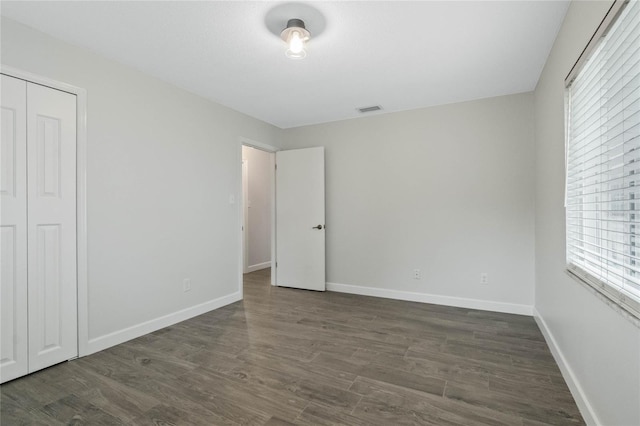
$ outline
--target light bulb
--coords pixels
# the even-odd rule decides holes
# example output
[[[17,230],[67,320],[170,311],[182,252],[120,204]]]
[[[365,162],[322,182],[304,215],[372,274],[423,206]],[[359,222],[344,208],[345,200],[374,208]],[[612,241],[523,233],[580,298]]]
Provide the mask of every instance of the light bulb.
[[[295,55],[299,55],[304,49],[304,41],[301,36],[301,33],[298,31],[292,31],[289,42],[289,50]]]
[[[287,46],[286,57],[293,59],[301,59],[306,57],[306,43],[309,39],[310,35],[309,31],[306,29],[303,21],[299,19],[291,19],[287,22],[287,26],[281,33],[281,39],[286,42]]]

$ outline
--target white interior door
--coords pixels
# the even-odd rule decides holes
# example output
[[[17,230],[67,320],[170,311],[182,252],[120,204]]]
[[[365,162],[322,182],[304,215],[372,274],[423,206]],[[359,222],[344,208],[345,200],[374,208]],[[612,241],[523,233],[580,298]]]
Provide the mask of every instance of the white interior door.
[[[1,202],[0,247],[0,381],[4,382],[28,374],[27,276],[27,259],[26,140],[26,81],[2,75],[1,86],[0,185]]]
[[[277,266],[276,283],[279,286],[325,291],[325,198],[324,181],[324,147],[281,151],[276,152],[276,262]]]
[[[35,84],[27,83],[27,164],[28,280],[29,362],[29,373],[77,356],[77,285],[76,252],[76,99],[74,95]]]

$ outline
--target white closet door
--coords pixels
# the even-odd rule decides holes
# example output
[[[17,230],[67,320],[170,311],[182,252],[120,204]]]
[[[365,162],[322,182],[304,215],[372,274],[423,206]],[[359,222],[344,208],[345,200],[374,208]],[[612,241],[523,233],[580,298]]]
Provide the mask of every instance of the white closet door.
[[[29,83],[27,87],[27,131],[28,263],[29,371],[32,372],[77,356],[77,287],[76,264],[76,96],[38,85]]]
[[[25,375],[28,371],[27,290],[27,252],[26,149],[26,81],[2,75],[1,80],[1,124],[0,147],[0,192],[1,196],[0,253],[0,383]]]

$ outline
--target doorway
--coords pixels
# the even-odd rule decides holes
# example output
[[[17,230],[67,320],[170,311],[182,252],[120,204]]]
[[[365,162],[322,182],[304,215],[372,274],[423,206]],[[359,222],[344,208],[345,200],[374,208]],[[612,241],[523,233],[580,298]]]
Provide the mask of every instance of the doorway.
[[[242,147],[242,249],[242,269],[243,275],[260,271],[260,275],[269,274],[272,266],[273,250],[273,233],[274,211],[273,194],[274,190],[273,171],[275,162],[273,152],[243,142]]]
[[[239,260],[238,264],[239,276],[238,291],[243,294],[243,280],[246,274],[261,271],[266,275],[270,275],[270,284],[303,289],[324,291],[326,287],[325,276],[324,173],[324,147],[316,147],[281,151],[275,147],[240,137],[238,147],[238,189],[239,243]],[[252,243],[251,238],[252,231],[251,216],[256,216],[251,188],[252,172],[252,159],[249,153],[258,153],[269,156],[268,172],[264,175],[257,175],[262,183],[269,182],[267,199],[270,203],[270,224],[269,228],[271,244],[270,261],[259,262],[248,253]],[[280,273],[283,269],[288,280],[281,282]],[[230,203],[234,205],[236,197],[233,193],[230,197]],[[304,238],[286,238],[298,234],[303,234]]]

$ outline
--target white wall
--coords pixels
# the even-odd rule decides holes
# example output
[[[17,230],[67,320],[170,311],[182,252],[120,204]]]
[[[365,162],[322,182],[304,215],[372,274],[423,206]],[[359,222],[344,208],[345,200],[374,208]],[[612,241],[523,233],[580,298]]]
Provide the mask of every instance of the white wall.
[[[239,195],[239,135],[277,146],[279,129],[206,100],[85,50],[64,43],[2,17],[2,64],[85,88],[88,96],[87,190],[88,206],[88,289],[90,350],[96,350],[142,333],[177,318],[239,299],[239,203],[231,205],[228,197]],[[184,293],[182,289],[182,278],[191,278],[192,291]]]
[[[614,425],[640,425],[640,330],[580,284],[565,274],[565,211],[563,206],[564,184],[564,79],[601,21],[612,2],[572,2],[535,92],[536,176],[536,296],[535,305],[539,321],[548,338],[584,416],[591,424]]]
[[[248,205],[247,248],[248,266],[250,272],[270,266],[271,258],[271,227],[272,193],[271,189],[272,163],[271,154],[264,151],[246,146],[242,146],[243,159],[247,161],[248,167],[247,184],[249,207]]]
[[[330,289],[530,314],[534,295],[534,189],[533,100],[531,93],[476,101],[284,130],[283,143],[288,148],[326,146],[326,199],[327,277]],[[489,273],[489,285],[479,285],[480,272]],[[422,280],[413,280],[413,268],[422,269]]]

